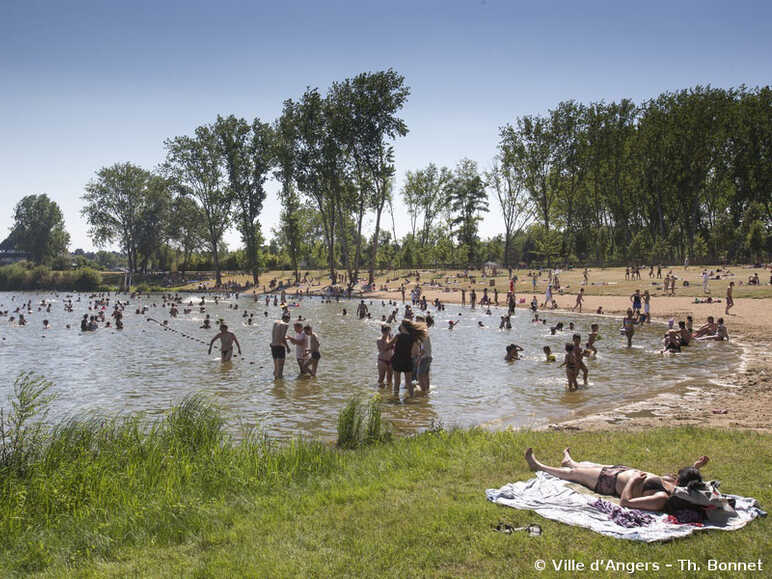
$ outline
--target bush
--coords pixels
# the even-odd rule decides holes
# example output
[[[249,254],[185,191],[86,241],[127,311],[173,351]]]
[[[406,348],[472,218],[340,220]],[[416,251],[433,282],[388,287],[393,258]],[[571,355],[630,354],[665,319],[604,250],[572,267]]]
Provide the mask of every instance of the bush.
[[[385,442],[391,440],[391,431],[383,425],[379,403],[381,398],[376,395],[366,405],[358,398],[353,398],[348,402],[339,415],[337,431],[338,435],[337,446],[341,448],[356,448],[379,442]]]
[[[76,270],[60,271],[53,271],[47,266],[34,266],[28,262],[19,262],[6,266],[0,267],[0,291],[15,291],[49,289],[88,291],[96,291],[102,284],[102,276],[100,272],[87,267]]]

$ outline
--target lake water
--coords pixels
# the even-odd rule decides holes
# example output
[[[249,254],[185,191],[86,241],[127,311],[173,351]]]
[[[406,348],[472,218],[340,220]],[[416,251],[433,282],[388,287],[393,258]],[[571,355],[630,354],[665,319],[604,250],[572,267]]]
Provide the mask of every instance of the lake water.
[[[79,332],[79,319],[89,311],[89,296],[72,294],[74,312],[64,312],[66,294],[0,293],[0,308],[19,318],[14,309],[30,300],[34,304],[26,326],[18,327],[0,318],[0,365],[5,386],[0,400],[6,408],[14,377],[29,369],[54,382],[57,398],[49,415],[52,420],[89,413],[106,414],[137,412],[159,414],[190,393],[204,392],[224,409],[233,432],[258,425],[268,434],[281,437],[304,435],[334,438],[338,413],[351,396],[383,393],[383,415],[401,433],[415,432],[435,424],[465,426],[487,423],[534,425],[614,406],[672,388],[682,380],[706,380],[731,370],[741,348],[731,343],[699,343],[672,357],[658,354],[663,326],[654,324],[636,331],[633,348],[628,349],[617,318],[542,312],[551,326],[562,320],[567,330],[552,337],[548,325],[533,324],[531,312],[518,308],[509,331],[497,329],[503,309],[493,308],[493,315],[452,305],[435,314],[436,324],[431,331],[433,348],[432,391],[428,396],[406,399],[377,388],[376,348],[381,316],[395,308],[378,300],[371,301],[372,320],[355,320],[356,301],[325,304],[318,297],[291,308],[293,319],[299,314],[310,320],[321,341],[322,358],[317,379],[299,378],[293,352],[288,354],[284,380],[274,381],[269,347],[271,327],[280,310],[248,296],[220,300],[216,305],[209,296],[205,307],[213,319],[224,318],[239,339],[245,356],[223,366],[219,360],[218,344],[209,356],[206,346],[181,334],[208,342],[217,331],[200,329],[204,317],[195,306],[192,313],[171,319],[160,295],[131,300],[124,313],[125,330],[102,328],[94,332]],[[549,344],[560,362],[571,333],[567,328],[572,320],[585,343],[591,322],[600,323],[599,356],[589,360],[590,386],[573,393],[566,392],[564,369],[545,362],[542,347]],[[505,346],[514,342],[524,347],[523,359],[510,363],[504,362]],[[37,309],[42,299],[53,301],[50,314]],[[255,324],[247,327],[241,313],[255,313]],[[139,302],[150,307],[147,315],[134,314]],[[146,320],[168,320],[173,332]],[[448,319],[461,320],[453,331],[446,329]],[[44,331],[43,319],[48,319],[53,327]],[[199,296],[184,297],[198,303]]]

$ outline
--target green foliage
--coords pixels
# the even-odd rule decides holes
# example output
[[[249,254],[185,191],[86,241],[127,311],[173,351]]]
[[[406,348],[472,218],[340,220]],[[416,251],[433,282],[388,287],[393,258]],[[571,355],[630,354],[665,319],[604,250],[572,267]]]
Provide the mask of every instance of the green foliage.
[[[153,423],[135,416],[71,420],[50,428],[22,472],[7,470],[0,479],[0,574],[7,576],[36,572],[50,576],[283,576],[531,576],[534,560],[560,556],[588,562],[597,558],[619,561],[754,560],[765,556],[770,521],[761,518],[735,533],[703,532],[684,540],[665,544],[643,544],[617,540],[548,520],[539,520],[544,532],[538,539],[490,532],[499,521],[519,527],[533,522],[533,512],[502,508],[485,500],[484,490],[532,477],[521,453],[530,445],[545,462],[556,462],[567,445],[575,457],[606,464],[623,463],[654,472],[670,472],[706,451],[712,458],[707,471],[726,491],[756,498],[764,505],[772,501],[769,470],[758,466],[768,463],[769,434],[699,428],[651,429],[640,432],[616,432],[599,447],[597,433],[431,429],[419,435],[345,451],[317,442],[293,440],[280,443],[253,431],[236,444],[223,431],[216,411],[201,400],[187,400]],[[331,536],[337,541],[331,557]]]
[[[339,414],[337,430],[338,435],[337,442],[337,447],[349,449],[356,448],[380,442],[391,440],[391,431],[385,427],[382,421],[380,405],[382,400],[376,394],[365,405],[360,398],[352,398],[346,405]]]
[[[69,244],[70,236],[65,230],[63,214],[57,203],[49,199],[46,194],[26,196],[19,201],[14,210],[14,220],[9,241],[17,249],[28,253],[36,264],[49,263],[55,258],[65,253]]]
[[[95,291],[103,285],[103,279],[101,273],[88,267],[80,268],[75,270],[53,271],[46,266],[34,266],[26,261],[0,267],[0,291],[12,291],[46,289],[90,291]]]
[[[45,428],[42,422],[46,417],[49,404],[54,398],[49,391],[53,384],[32,373],[23,373],[16,378],[13,387],[13,396],[11,400],[11,410],[6,414],[0,407],[0,474],[4,476],[11,474],[24,477],[38,458],[45,439]]]

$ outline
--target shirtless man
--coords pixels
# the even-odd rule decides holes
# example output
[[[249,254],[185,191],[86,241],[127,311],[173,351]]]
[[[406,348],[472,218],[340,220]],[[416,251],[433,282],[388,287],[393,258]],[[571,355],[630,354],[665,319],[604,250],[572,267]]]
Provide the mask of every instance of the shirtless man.
[[[729,315],[730,308],[734,306],[733,293],[734,281],[730,281],[729,285],[727,288],[726,296],[726,300],[725,315]]]
[[[238,349],[239,355],[241,355],[241,350],[240,345],[235,335],[229,331],[226,324],[220,324],[220,331],[211,341],[209,345],[208,354],[211,354],[213,343],[219,339],[221,346],[221,360],[223,363],[231,360],[233,353],[233,344],[235,343]]]
[[[290,348],[287,343],[286,333],[288,328],[288,323],[290,316],[288,312],[284,312],[281,320],[275,320],[272,330],[272,340],[270,345],[274,366],[274,377],[278,379],[283,377],[283,370],[286,357],[286,350]]]

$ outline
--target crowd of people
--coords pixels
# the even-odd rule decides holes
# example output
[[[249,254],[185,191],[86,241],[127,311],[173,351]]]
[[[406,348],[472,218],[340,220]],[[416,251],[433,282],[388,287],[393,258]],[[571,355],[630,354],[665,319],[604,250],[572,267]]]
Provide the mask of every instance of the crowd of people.
[[[409,291],[404,282],[400,288],[403,301],[402,312],[397,301],[388,300],[389,314],[381,314],[380,336],[376,341],[376,365],[379,388],[390,386],[396,394],[404,387],[409,396],[430,392],[432,355],[431,329],[434,325],[434,316],[430,310],[430,304],[437,314],[444,312],[445,306],[438,298],[429,303],[419,282]],[[296,289],[291,296],[283,285],[272,284],[277,289],[262,296],[253,291],[249,296],[255,304],[264,301],[266,319],[270,305],[280,308],[282,314],[272,325],[270,347],[275,379],[283,378],[286,358],[293,349],[300,376],[316,377],[322,356],[320,339],[310,322],[300,312],[293,321],[290,308],[312,294]],[[86,297],[88,311],[80,320],[80,331],[92,332],[102,327],[114,327],[117,331],[124,328],[124,311],[136,302],[135,314],[145,316],[152,310],[165,312],[169,319],[159,323],[169,330],[169,320],[195,312],[205,315],[200,329],[213,330],[213,321],[206,309],[207,297],[194,298],[177,294],[164,294],[143,300],[142,294],[97,293]],[[568,391],[579,389],[579,377],[587,385],[589,372],[585,359],[598,355],[599,324],[591,323],[585,340],[570,320],[566,329],[562,321],[548,327],[552,336],[567,330],[572,336],[565,344],[565,353],[560,367],[565,368]],[[709,316],[706,323],[695,330],[691,315],[684,320],[670,319],[662,340],[662,353],[669,355],[680,352],[693,341],[728,340],[729,334],[723,319]],[[620,333],[630,348],[638,326],[651,323],[651,293],[647,290],[636,290],[630,297],[631,306],[621,321]],[[218,331],[208,343],[209,354],[219,341],[221,362],[231,362],[235,348],[241,356],[241,344],[223,319],[216,321]],[[558,272],[550,272],[544,303],[533,296],[530,303],[533,324],[548,324],[539,310],[557,308],[552,293],[553,287],[560,287]],[[11,310],[0,311],[13,324],[25,326],[32,311],[51,312],[52,302],[42,299],[37,305],[28,300]],[[470,289],[468,307],[473,310],[481,307],[486,315],[492,315],[491,307],[499,304],[499,292],[484,288],[479,298],[475,289]],[[499,330],[510,330],[518,301],[514,291],[517,279],[513,277],[505,299],[506,313],[500,317]],[[219,305],[221,297],[234,299],[229,302],[229,309],[238,310],[239,291],[226,290],[220,294],[207,294],[210,300]],[[360,320],[374,320],[368,304],[361,298],[355,306],[355,317]],[[512,362],[519,360],[525,348],[512,342],[506,348],[505,361]],[[346,300],[347,293],[332,290],[324,292],[316,298],[328,303]],[[62,302],[64,311],[71,313],[85,296],[66,295]],[[583,312],[584,288],[580,288],[571,311]],[[242,307],[243,325],[255,326],[255,314]],[[544,361],[554,363],[557,359],[550,346],[543,346]],[[727,289],[726,314],[733,305],[733,281]],[[640,278],[640,268],[627,268],[626,277]],[[467,308],[467,292],[461,289],[461,306]],[[458,325],[458,319],[449,319],[447,327],[451,331]],[[52,328],[48,319],[43,319],[43,330]],[[661,276],[661,265],[655,274],[652,266],[649,275]],[[339,312],[342,317],[349,314],[344,306]],[[583,278],[586,286],[589,276],[585,268]],[[477,326],[487,328],[486,323],[479,319]],[[538,275],[529,273],[535,281]]]

